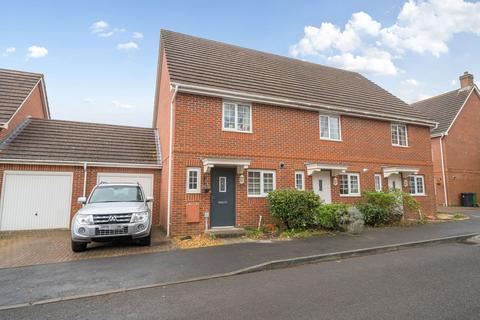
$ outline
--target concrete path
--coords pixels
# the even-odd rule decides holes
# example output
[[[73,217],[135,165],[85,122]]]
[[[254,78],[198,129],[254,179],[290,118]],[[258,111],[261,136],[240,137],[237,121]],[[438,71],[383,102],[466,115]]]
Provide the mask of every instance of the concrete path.
[[[274,260],[351,250],[393,244],[473,233],[480,233],[480,218],[473,217],[469,220],[436,223],[407,228],[370,229],[358,235],[341,234],[334,236],[268,243],[249,243],[189,250],[175,251],[97,259],[5,269],[0,269],[0,306],[34,302],[41,300],[66,296],[78,295],[166,282],[179,281],[197,277],[230,272]]]

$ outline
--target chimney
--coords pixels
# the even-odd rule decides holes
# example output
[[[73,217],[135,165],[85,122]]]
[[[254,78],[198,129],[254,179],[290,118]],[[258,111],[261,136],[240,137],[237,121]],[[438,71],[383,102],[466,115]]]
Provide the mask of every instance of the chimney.
[[[465,71],[464,74],[459,77],[460,81],[460,85],[461,89],[467,89],[473,86],[474,82],[473,80],[474,78],[472,74],[471,74],[467,71]]]

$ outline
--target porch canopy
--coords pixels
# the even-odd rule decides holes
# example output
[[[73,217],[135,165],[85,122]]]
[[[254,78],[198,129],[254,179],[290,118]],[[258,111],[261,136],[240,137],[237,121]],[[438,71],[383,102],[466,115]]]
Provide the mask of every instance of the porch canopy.
[[[306,164],[307,172],[308,176],[309,175],[323,171],[332,171],[332,175],[335,176],[346,171],[348,167],[347,165],[339,164],[335,164],[315,163],[309,163],[311,164]]]
[[[393,174],[403,174],[407,175],[418,174],[419,170],[418,168],[406,167],[383,167],[383,174],[385,178],[387,178]]]
[[[236,167],[237,171],[237,174],[243,174],[244,170],[249,168],[251,162],[249,159],[227,158],[204,158],[203,160],[202,158],[203,166],[203,171],[206,173],[210,172],[211,168],[216,167]]]

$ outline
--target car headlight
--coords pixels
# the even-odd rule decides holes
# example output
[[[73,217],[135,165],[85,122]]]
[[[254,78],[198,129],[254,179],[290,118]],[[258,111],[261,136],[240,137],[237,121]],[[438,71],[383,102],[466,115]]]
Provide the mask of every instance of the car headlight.
[[[91,225],[95,222],[93,222],[93,217],[92,215],[82,214],[78,214],[76,217],[76,222],[81,225]]]
[[[137,212],[132,214],[131,222],[133,223],[137,223],[144,222],[148,220],[148,212],[146,211],[144,212]]]

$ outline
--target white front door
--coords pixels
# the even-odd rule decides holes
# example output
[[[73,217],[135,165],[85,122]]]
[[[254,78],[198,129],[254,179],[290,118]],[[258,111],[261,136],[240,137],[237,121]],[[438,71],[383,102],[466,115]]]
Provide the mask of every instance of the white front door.
[[[36,229],[69,228],[70,222],[70,215],[72,199],[72,186],[73,174],[69,172],[4,171],[4,175],[0,217],[0,230],[31,230]]]
[[[313,187],[314,192],[326,203],[328,204],[332,202],[331,193],[331,175],[329,171],[321,171],[323,172],[316,173],[312,175]]]
[[[400,174],[391,174],[388,178],[388,185],[389,189],[397,189],[402,190],[402,180]]]

